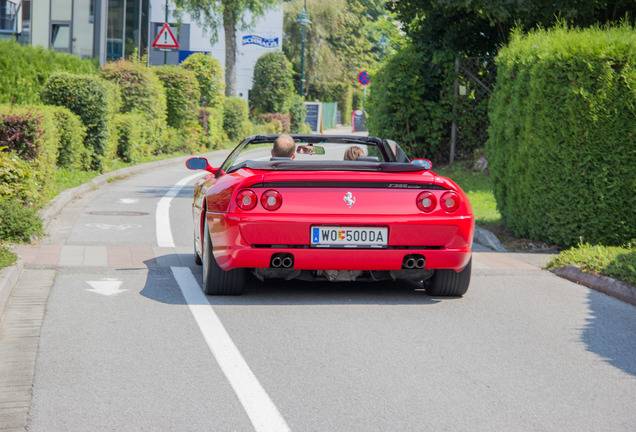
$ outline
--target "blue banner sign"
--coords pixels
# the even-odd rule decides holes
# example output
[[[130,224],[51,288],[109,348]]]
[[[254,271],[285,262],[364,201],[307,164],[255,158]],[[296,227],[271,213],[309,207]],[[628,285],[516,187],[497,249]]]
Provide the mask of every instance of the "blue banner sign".
[[[271,38],[264,38],[260,36],[254,35],[247,35],[242,38],[242,45],[253,44],[263,47],[268,48],[274,48],[279,46],[279,37]]]

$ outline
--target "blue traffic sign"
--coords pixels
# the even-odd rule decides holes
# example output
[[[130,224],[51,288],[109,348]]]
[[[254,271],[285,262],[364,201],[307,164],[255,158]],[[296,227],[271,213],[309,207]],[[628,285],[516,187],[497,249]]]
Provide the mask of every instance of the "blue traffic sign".
[[[368,85],[370,81],[370,78],[368,73],[365,69],[364,71],[360,72],[358,76],[358,81],[363,85]]]

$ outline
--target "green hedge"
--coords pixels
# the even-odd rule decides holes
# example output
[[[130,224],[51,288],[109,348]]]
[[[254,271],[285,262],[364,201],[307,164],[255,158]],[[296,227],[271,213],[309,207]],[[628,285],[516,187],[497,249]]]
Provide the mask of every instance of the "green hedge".
[[[409,156],[431,159],[434,163],[447,159],[447,151],[450,139],[452,108],[452,91],[454,72],[453,55],[442,52],[432,52],[420,47],[408,46],[395,54],[383,64],[381,68],[371,72],[371,80],[368,86],[366,103],[367,119],[366,125],[370,135],[381,137],[399,142]]]
[[[288,114],[291,104],[291,98],[295,93],[292,78],[292,67],[291,63],[281,51],[273,51],[264,54],[258,58],[254,67],[253,85],[249,95],[250,103],[250,107],[254,109],[257,114],[270,113],[275,113]]]
[[[164,144],[167,122],[166,116],[167,112],[166,92],[158,77],[145,65],[124,60],[109,63],[102,68],[100,76],[107,80],[118,84],[121,92],[121,113],[135,112],[145,116],[147,128],[146,135],[153,148]]]
[[[241,140],[251,134],[252,130],[251,124],[249,120],[249,116],[248,105],[243,99],[235,97],[229,97],[225,99],[223,114],[223,127],[225,132],[230,140],[233,141]]]
[[[304,104],[304,99],[299,95],[293,95],[291,99],[290,113],[291,119],[291,125],[290,129],[291,133],[311,133],[310,129],[308,129],[308,125],[305,124],[306,112],[306,108]]]
[[[186,127],[191,126],[197,122],[199,102],[200,96],[199,85],[194,72],[172,65],[154,68],[153,72],[158,76],[166,91],[167,103],[167,122],[169,126],[176,128]]]
[[[223,128],[223,123],[224,119],[222,106],[218,107],[202,107],[199,111],[199,123],[202,129],[202,139],[205,146],[208,150],[220,149],[225,141],[227,140],[227,136]]]
[[[38,47],[20,45],[16,41],[3,38],[0,42],[0,104],[11,103],[19,105],[40,103],[40,90],[51,74],[60,71],[65,71],[80,74],[97,74],[98,67],[96,63],[86,60],[81,60],[73,55],[55,52]]]
[[[185,59],[180,66],[195,73],[199,86],[201,97],[204,98],[202,105],[210,108],[219,107],[223,104],[225,85],[223,78],[223,69],[219,61],[204,53],[194,53]]]
[[[636,237],[636,117],[636,30],[629,25],[614,28],[568,29],[563,27],[524,34],[516,32],[497,58],[498,76],[494,94],[489,104],[490,124],[487,150],[495,197],[504,222],[515,235],[533,238],[564,246],[574,245],[580,241],[610,245],[621,245]]]
[[[0,106],[0,151],[6,155],[1,160],[0,172],[1,196],[17,198],[26,204],[36,205],[41,197],[48,196],[51,190],[57,158],[57,150],[59,139],[59,132],[53,111],[44,107],[12,107],[6,106]]]
[[[146,133],[145,117],[137,113],[127,113],[125,114],[117,114],[114,118],[114,135],[117,139],[117,156],[125,162],[136,162],[140,157],[149,153],[149,147],[146,142],[145,131]]]
[[[82,122],[81,118],[65,107],[51,106],[47,108],[53,112],[58,128],[59,139],[57,149],[58,149],[57,166],[79,170],[89,170],[91,166],[91,151],[85,147],[86,129]]]
[[[37,207],[26,206],[18,200],[13,198],[8,198],[4,199],[0,197],[0,240],[12,242],[28,242],[31,236],[40,236],[44,234],[43,225],[38,213]]]
[[[42,89],[41,98],[43,102],[49,105],[63,106],[80,117],[86,129],[85,146],[91,151],[92,169],[101,170],[104,158],[108,153],[110,116],[112,111],[111,104],[112,92],[99,77],[88,75],[77,75],[63,72],[52,75]]]

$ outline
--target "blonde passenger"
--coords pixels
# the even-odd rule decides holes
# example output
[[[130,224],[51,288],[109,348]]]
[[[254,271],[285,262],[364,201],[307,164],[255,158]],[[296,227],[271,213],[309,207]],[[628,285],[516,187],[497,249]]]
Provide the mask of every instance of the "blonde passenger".
[[[357,146],[351,146],[346,149],[344,156],[344,160],[348,160],[353,161],[357,159],[357,158],[365,155],[364,151],[361,147]]]

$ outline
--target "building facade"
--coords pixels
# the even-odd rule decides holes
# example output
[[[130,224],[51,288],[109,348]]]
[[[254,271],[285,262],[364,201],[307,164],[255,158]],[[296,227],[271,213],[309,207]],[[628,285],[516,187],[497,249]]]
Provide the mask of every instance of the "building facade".
[[[219,29],[217,42],[213,44],[199,25],[186,14],[177,19],[174,14],[174,4],[167,0],[0,0],[0,37],[13,38],[24,44],[29,44],[75,55],[81,58],[97,58],[102,65],[109,61],[147,53],[150,65],[178,64],[194,52],[203,52],[217,59],[225,68],[225,42],[222,28]],[[283,28],[283,9],[282,4],[255,21],[247,11],[246,22],[253,22],[249,30],[237,32],[237,95],[247,99],[252,84],[253,70],[258,57],[268,51],[277,49],[282,50]],[[179,45],[179,49],[163,50],[151,46],[166,21],[166,16]]]

